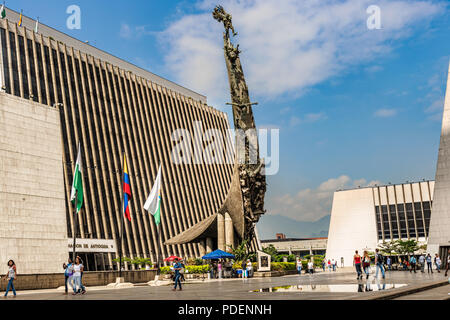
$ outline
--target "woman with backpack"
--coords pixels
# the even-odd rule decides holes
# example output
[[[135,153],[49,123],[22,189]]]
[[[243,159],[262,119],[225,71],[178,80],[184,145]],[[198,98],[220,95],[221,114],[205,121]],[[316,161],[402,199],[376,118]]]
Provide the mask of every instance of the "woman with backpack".
[[[369,277],[370,272],[370,268],[371,260],[367,251],[364,251],[363,258],[363,268],[366,275],[366,279],[370,278]]]

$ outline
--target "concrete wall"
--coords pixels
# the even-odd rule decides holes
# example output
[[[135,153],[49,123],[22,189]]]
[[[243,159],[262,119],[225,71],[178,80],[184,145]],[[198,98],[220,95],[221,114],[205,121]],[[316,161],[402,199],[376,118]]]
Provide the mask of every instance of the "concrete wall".
[[[304,254],[309,254],[311,248],[313,251],[322,250],[326,250],[327,246],[327,239],[308,239],[302,240],[304,239],[298,240],[294,239],[290,240],[291,239],[286,239],[286,241],[276,241],[278,240],[270,241],[266,241],[262,242],[262,247],[265,248],[272,245],[276,248],[278,252],[287,253],[290,251],[294,254],[296,252],[300,251]]]
[[[335,192],[333,201],[326,257],[328,259],[335,259],[340,263],[342,256],[344,259],[344,266],[353,266],[353,257],[355,250],[363,251],[366,248],[375,249],[377,245],[377,235],[372,188],[365,188],[346,191]]]
[[[62,262],[67,259],[67,233],[63,176],[61,139],[59,114],[58,110],[0,92],[0,254],[0,273],[4,274],[7,270],[7,261],[12,258],[16,263],[19,274],[32,274],[60,272]]]
[[[15,280],[15,286],[16,290],[26,290],[53,289],[64,286],[64,276],[61,272],[57,274],[45,274],[23,275],[18,275],[17,280]],[[83,275],[83,284],[88,287],[91,286],[103,286],[115,282],[117,277],[119,276],[119,271],[114,272],[85,272]],[[126,282],[137,283],[144,283],[155,279],[156,270],[147,270],[145,271],[123,271],[122,274]],[[0,291],[4,292],[6,289],[7,281],[0,281]]]
[[[430,231],[427,251],[431,253],[439,253],[439,246],[450,246],[450,66],[449,68],[449,73],[443,116],[442,128],[435,183],[434,198],[432,210],[432,216],[430,224]]]

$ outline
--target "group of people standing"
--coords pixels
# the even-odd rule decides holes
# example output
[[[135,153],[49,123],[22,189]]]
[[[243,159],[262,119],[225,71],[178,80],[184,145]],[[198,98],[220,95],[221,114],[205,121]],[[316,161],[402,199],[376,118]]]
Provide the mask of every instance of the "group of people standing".
[[[434,260],[429,252],[427,255],[421,254],[418,259],[413,254],[409,259],[405,258],[403,261],[401,257],[399,259],[399,267],[403,266],[403,269],[416,273],[417,264],[419,264],[422,273],[425,273],[425,266],[426,264],[428,273],[433,273],[433,261],[438,273],[440,273],[442,262],[439,255],[435,254]],[[371,263],[371,259],[369,256],[368,251],[365,251],[361,257],[356,249],[354,257],[354,264],[357,274],[357,279],[362,279],[363,271],[366,275],[366,279],[369,278]],[[385,265],[384,257],[380,254],[379,249],[375,249],[375,261],[376,273],[375,278],[379,277],[377,272],[381,271],[383,279],[385,278]],[[392,261],[390,257],[387,257],[386,264],[388,270],[392,270]],[[445,276],[447,276],[450,263],[450,249],[449,251]]]
[[[82,282],[82,278],[84,270],[83,262],[81,258],[77,256],[74,264],[71,258],[68,259],[68,263],[63,264],[65,279],[65,294],[68,295],[68,290],[69,284],[73,289],[73,295],[81,294],[85,294],[86,290]]]
[[[359,253],[357,249],[353,258],[357,274],[357,279],[360,280],[363,278],[363,271],[365,274],[368,280],[371,269],[371,259],[367,251],[365,250],[362,257]],[[384,280],[385,278],[384,257],[380,253],[378,249],[375,250],[375,263],[376,273],[375,278],[378,278],[379,271],[381,271],[382,277]]]
[[[322,264],[322,268],[325,273],[327,267],[329,272],[334,271],[336,271],[338,266],[337,265],[337,260],[333,259],[323,259]]]
[[[307,268],[305,271],[305,273],[314,274],[314,264],[310,259],[307,264]],[[297,271],[299,275],[301,275],[302,267],[302,260],[298,257],[297,256],[296,265]]]
[[[243,260],[241,265],[242,271],[242,279],[248,279],[249,277],[253,277],[253,265],[251,261],[251,260],[248,259],[247,261]]]
[[[426,264],[428,273],[433,273],[433,261],[435,266],[438,273],[440,273],[441,265],[442,267],[442,262],[440,256],[437,254],[435,254],[434,260],[430,254],[425,255],[421,254],[418,259],[414,256],[414,255],[410,257],[409,262],[407,259],[401,260],[401,258],[400,257],[399,264],[404,266],[405,270],[409,268],[410,272],[412,272],[416,273],[416,270],[417,262],[419,263],[420,267],[422,273],[425,273],[425,266]],[[448,265],[450,262],[450,254],[449,256],[447,266],[447,271],[448,269]]]

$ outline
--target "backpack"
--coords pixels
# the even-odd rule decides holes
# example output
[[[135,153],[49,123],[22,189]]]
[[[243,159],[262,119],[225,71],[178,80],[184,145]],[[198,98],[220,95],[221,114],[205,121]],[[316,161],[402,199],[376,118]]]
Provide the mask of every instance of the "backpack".
[[[377,257],[377,263],[384,264],[384,257],[380,254],[378,254]]]

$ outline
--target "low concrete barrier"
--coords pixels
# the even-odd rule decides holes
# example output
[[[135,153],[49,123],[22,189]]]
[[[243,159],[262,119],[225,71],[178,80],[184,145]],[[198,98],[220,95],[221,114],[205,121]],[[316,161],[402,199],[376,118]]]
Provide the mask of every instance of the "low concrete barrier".
[[[254,277],[278,277],[288,275],[292,275],[297,274],[297,271],[295,270],[289,270],[285,271],[273,271],[257,272],[259,271],[254,272]]]
[[[64,274],[38,274],[22,275],[18,274],[17,278],[14,282],[15,290],[55,289],[64,285]],[[105,271],[103,272],[84,272],[83,277],[83,284],[88,287],[91,286],[103,286],[115,282],[117,277],[119,277],[119,271]],[[125,279],[125,282],[138,283],[145,283],[154,279],[156,274],[156,269],[152,270],[133,271],[122,271],[122,275]],[[6,291],[7,282],[3,274],[0,283],[0,291]]]

